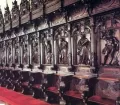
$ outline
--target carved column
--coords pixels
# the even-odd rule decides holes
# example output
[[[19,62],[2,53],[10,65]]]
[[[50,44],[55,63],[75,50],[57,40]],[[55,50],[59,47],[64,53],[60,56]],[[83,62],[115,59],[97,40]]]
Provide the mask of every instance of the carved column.
[[[29,58],[29,64],[32,64],[32,39],[31,38],[27,38],[29,39],[28,42],[28,53],[29,55],[28,54]],[[27,37],[29,36],[28,34]]]
[[[40,34],[40,48],[41,60],[40,59],[41,63],[42,65],[43,63],[43,46],[42,42],[43,38],[42,39],[42,34]]]
[[[54,66],[55,65],[55,61],[54,52],[54,38],[53,33],[53,29],[50,29],[50,35],[51,33],[50,37],[51,35],[52,45],[52,65]]]
[[[96,61],[95,61],[96,53],[95,48],[95,44],[96,46],[95,40],[94,27],[94,18],[92,17],[90,17],[90,21],[91,31],[91,70],[94,70],[95,68],[95,62],[98,62]]]
[[[36,32],[38,39],[38,55],[39,59],[38,57],[39,64],[41,64],[41,53],[40,40],[39,38],[40,36],[39,32],[36,31]]]
[[[54,52],[54,63],[56,66],[58,59],[57,58],[57,54],[56,50],[57,46],[56,48],[57,44],[56,46],[56,40],[54,40],[54,44],[53,48],[55,49]]]
[[[69,39],[68,44],[68,63],[70,67],[72,64],[72,54],[71,41],[71,37],[70,28],[70,24],[66,24],[69,26],[67,26],[68,28],[67,29],[68,33],[67,31],[68,37],[68,41]]]
[[[12,42],[12,62],[14,65],[15,61],[15,49],[16,41],[15,40],[17,39],[13,39]]]

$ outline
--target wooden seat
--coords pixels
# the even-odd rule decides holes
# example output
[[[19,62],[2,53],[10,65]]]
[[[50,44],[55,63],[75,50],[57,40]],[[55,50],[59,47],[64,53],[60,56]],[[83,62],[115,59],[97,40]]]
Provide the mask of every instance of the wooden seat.
[[[45,97],[44,92],[42,86],[43,84],[42,83],[43,77],[42,79],[42,74],[39,72],[31,72],[30,74],[30,78],[29,83],[33,92],[33,97],[36,98],[44,99]]]
[[[103,98],[99,96],[96,95],[91,97],[87,100],[93,103],[96,103],[100,105],[116,105],[115,102],[115,100],[111,100],[106,98]]]

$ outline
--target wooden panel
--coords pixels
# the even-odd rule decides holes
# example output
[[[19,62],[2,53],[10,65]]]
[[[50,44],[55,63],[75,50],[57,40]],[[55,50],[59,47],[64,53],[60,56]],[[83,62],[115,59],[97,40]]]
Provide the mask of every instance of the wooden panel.
[[[93,14],[95,14],[107,11],[112,9],[119,8],[120,7],[120,3],[119,0],[101,0],[101,4],[100,2],[93,11]]]
[[[29,12],[28,14],[22,16],[21,19],[21,24],[23,24],[29,22],[30,18]]]
[[[43,5],[42,7],[33,11],[32,12],[32,20],[38,18],[43,15]]]
[[[61,7],[61,1],[59,0],[49,0],[46,2],[45,9],[45,13],[47,14],[57,10]]]
[[[18,26],[19,26],[19,18],[15,19],[17,20],[12,21],[12,28],[14,28]]]
[[[64,6],[67,6],[76,2],[80,0],[64,0]]]

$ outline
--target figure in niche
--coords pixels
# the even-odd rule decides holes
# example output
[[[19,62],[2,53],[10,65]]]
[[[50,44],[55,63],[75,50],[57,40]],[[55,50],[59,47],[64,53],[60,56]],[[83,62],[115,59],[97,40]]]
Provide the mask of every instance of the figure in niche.
[[[28,62],[28,51],[26,43],[23,50],[23,61],[26,65]]]
[[[89,54],[90,45],[90,41],[87,39],[85,34],[83,34],[82,33],[81,38],[78,42],[77,46],[79,58],[79,64],[86,64],[86,65],[90,63]]]
[[[11,63],[12,63],[12,56],[11,47],[9,47],[8,50],[8,62]]]
[[[32,58],[32,61],[36,64],[38,64],[38,43],[35,43],[35,45],[33,45],[33,49],[32,56],[33,54]]]
[[[19,50],[18,46],[16,46],[15,51],[15,63],[19,63],[18,62]]]
[[[104,64],[103,62],[104,66],[106,64],[109,57],[110,55],[111,58],[109,64],[110,66],[112,63],[116,53],[119,49],[119,40],[115,37],[114,36],[114,31],[112,30],[110,30],[109,33],[108,37],[107,34],[104,39],[106,40],[106,42],[105,46],[102,51],[102,54],[104,54]]]
[[[52,47],[51,43],[48,39],[46,46],[45,45],[46,51],[46,63],[49,64],[50,64],[52,60],[51,59]]]
[[[63,64],[66,63],[67,63],[67,59],[68,49],[68,42],[63,38],[61,38],[59,48],[59,63]]]
[[[5,64],[5,48],[3,48],[2,52],[1,56],[2,54],[1,58],[2,56],[2,63]]]

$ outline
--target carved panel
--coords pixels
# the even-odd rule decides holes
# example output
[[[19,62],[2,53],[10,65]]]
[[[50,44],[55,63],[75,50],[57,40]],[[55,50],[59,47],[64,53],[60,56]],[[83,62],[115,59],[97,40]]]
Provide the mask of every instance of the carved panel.
[[[61,7],[61,1],[59,0],[46,0],[45,3],[45,13],[47,14],[57,10]]]
[[[39,51],[39,36],[35,33],[33,34],[31,34],[30,37],[31,50],[31,54],[32,64],[35,65],[39,65],[40,58]]]
[[[0,7],[0,33],[4,32],[3,31],[4,21],[3,15]]]
[[[10,11],[8,5],[7,6],[5,9],[4,18],[5,30],[6,31],[10,29],[11,27],[11,16]]]
[[[18,65],[19,63],[19,58],[20,60],[19,56],[20,58],[19,54],[20,56],[19,43],[19,37],[16,37],[13,41],[13,46],[14,48],[13,52],[14,56],[13,54],[14,58],[13,56],[14,63]]]
[[[25,36],[21,36],[20,39],[21,53],[21,63],[23,63],[25,65],[29,64],[29,57],[28,44],[28,36],[26,34]]]
[[[64,0],[64,6],[67,6],[74,3],[78,1],[79,0]]]
[[[77,64],[90,65],[90,48],[91,50],[90,46],[91,40],[90,41],[91,34],[90,36],[91,32],[89,31],[91,31],[90,27],[90,23],[89,19],[85,19],[85,20],[78,21],[74,23],[72,23],[72,29],[73,45],[73,54],[74,58],[73,60],[74,64]]]
[[[98,5],[97,4],[95,9],[94,7],[93,13],[96,14],[98,13],[107,11],[115,8],[119,8],[120,4],[119,0],[99,0],[101,1]]]
[[[30,19],[30,14],[29,16],[30,9],[30,5],[28,0],[21,0],[20,7],[20,12],[21,20],[21,24],[23,24],[29,21]]]
[[[70,85],[71,90],[76,91],[79,93],[83,93],[83,91],[88,91],[89,89],[86,83],[88,81],[85,79],[80,78],[82,79],[80,79],[73,77],[73,79],[71,83],[71,87]]]
[[[72,21],[83,18],[88,16],[87,10],[84,5],[77,3],[79,4],[72,5],[69,9],[68,7],[69,20],[70,21]]]
[[[97,26],[96,31],[98,32],[100,40],[100,48],[101,64],[105,65],[118,66],[120,65],[120,45],[119,47],[120,39],[120,21],[119,23],[120,16],[120,12],[118,11],[114,11],[113,13],[102,16],[98,16],[96,19],[96,28]]]
[[[13,2],[12,3],[12,28],[13,28],[19,25],[19,18],[20,16],[19,7],[16,0]]]
[[[48,25],[47,20],[44,19],[43,21],[42,19],[38,27],[38,30],[42,30],[48,28]]]
[[[8,40],[7,42],[6,40],[6,44],[7,56],[7,64],[11,65],[12,63],[12,40]]]
[[[42,50],[43,54],[42,57],[43,55],[44,64],[52,64],[52,59],[53,61],[52,56],[52,52],[53,54],[52,49],[53,45],[52,44],[52,36],[49,31],[50,30],[46,30],[40,33],[41,34],[42,48],[43,52]]]
[[[43,2],[42,4],[41,0],[31,0],[31,5],[32,15],[32,19],[35,19],[43,15]]]
[[[120,86],[119,88],[120,84],[120,83],[115,81],[110,81],[100,80],[97,85],[97,94],[100,94],[98,95],[104,98],[112,99],[113,101],[113,99],[116,100],[118,96],[119,97],[120,96],[119,91],[120,93]]]
[[[68,36],[69,36],[68,27],[67,25],[62,25],[64,26],[59,26],[55,28],[54,32],[55,44],[55,54],[56,52],[57,61],[55,61],[59,64],[68,64],[68,48],[69,50],[68,45],[68,39],[69,41]]]
[[[51,26],[52,24],[52,26],[56,26],[62,24],[64,24],[66,22],[65,15],[64,16],[61,12],[57,12],[53,15],[52,20]]]

